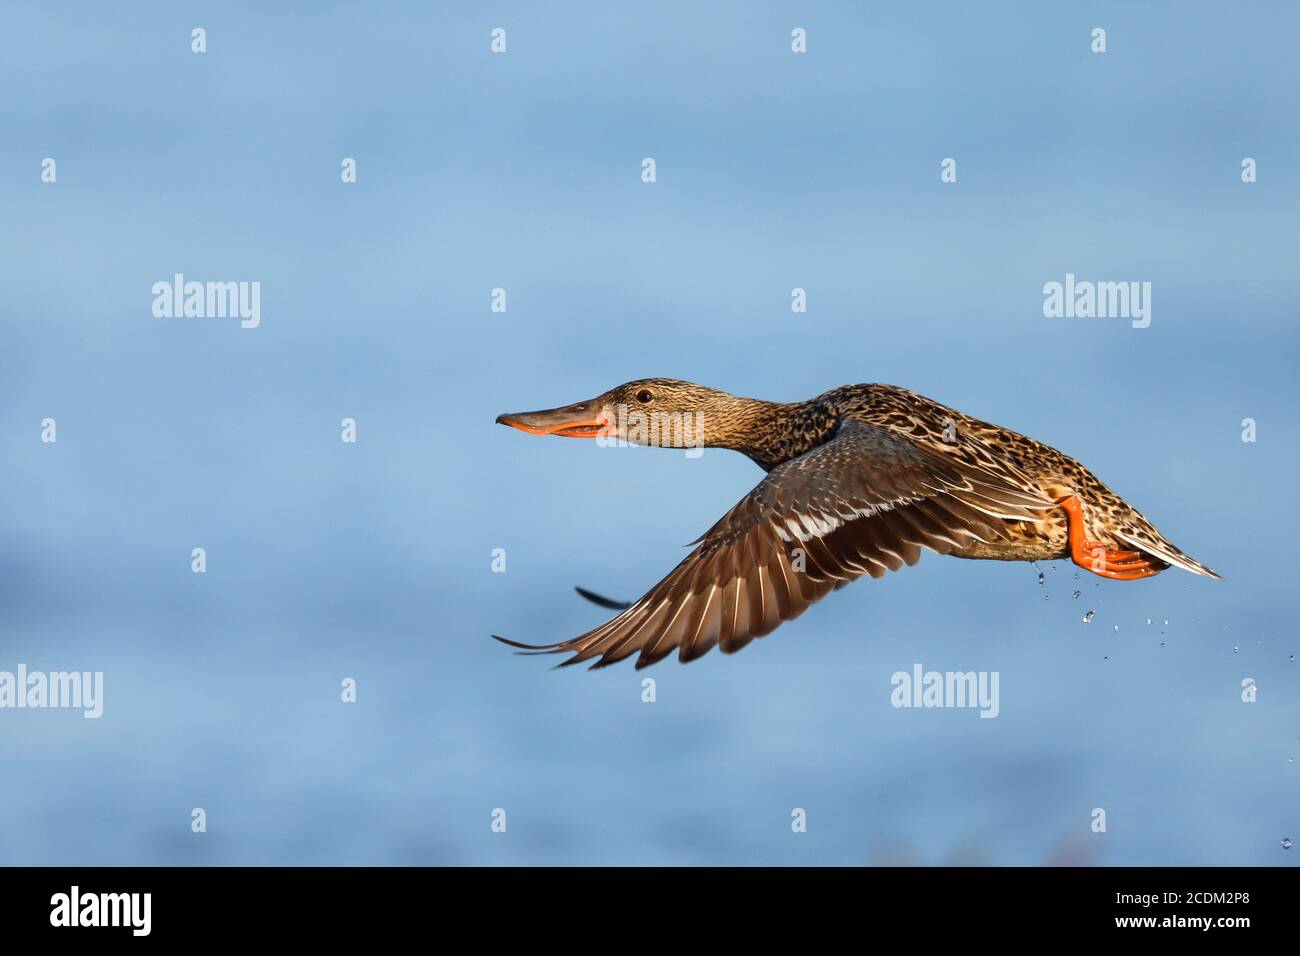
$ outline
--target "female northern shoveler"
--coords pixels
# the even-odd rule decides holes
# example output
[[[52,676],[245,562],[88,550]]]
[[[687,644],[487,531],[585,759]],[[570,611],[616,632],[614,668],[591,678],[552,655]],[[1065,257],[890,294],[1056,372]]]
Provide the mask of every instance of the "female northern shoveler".
[[[699,545],[658,585],[612,620],[574,639],[535,647],[500,638],[505,644],[545,653],[574,653],[564,665],[595,659],[597,668],[639,653],[637,668],[657,662],[676,648],[685,663],[717,646],[730,654],[796,616],[833,589],[866,573],[874,578],[918,561],[922,548],[966,558],[1030,561],[1065,558],[1103,577],[1126,581],[1149,577],[1172,565],[1214,578],[1219,576],[1172,545],[1140,514],[1071,457],[1033,439],[971,417],[902,388],[880,384],[846,385],[804,402],[780,403],[744,398],[678,380],[648,379],[623,384],[592,400],[560,408],[499,416],[496,421],[535,434],[611,438],[670,447],[723,447],[743,452],[769,474],[695,543]]]

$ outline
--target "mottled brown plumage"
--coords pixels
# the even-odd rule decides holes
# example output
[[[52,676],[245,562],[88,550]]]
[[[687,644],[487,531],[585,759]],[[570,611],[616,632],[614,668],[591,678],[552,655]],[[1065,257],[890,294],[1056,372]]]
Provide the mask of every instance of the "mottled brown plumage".
[[[796,616],[829,591],[864,574],[874,578],[918,561],[923,549],[966,558],[1030,561],[1067,558],[1103,576],[1127,580],[1153,575],[1172,565],[1217,578],[1216,574],[1172,545],[1140,514],[1073,459],[1033,439],[971,417],[900,387],[876,384],[841,386],[805,402],[779,403],[737,397],[717,390],[670,379],[644,379],[622,385],[589,402],[538,412],[499,416],[498,421],[533,433],[622,439],[672,447],[699,445],[740,450],[769,474],[695,543],[697,547],[651,591],[606,624],[570,640],[540,647],[503,641],[536,652],[573,654],[564,664],[592,661],[599,668],[637,653],[640,668],[676,651],[684,663],[717,646],[728,654]]]

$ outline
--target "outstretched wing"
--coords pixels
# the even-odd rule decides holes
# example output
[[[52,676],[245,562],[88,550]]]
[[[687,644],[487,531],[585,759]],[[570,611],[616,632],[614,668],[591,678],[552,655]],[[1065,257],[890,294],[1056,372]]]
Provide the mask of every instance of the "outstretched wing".
[[[729,654],[794,618],[836,586],[865,574],[875,577],[917,562],[924,547],[943,555],[978,541],[991,542],[1007,538],[1005,520],[1032,521],[1054,503],[1029,493],[979,465],[918,445],[897,431],[850,421],[828,442],[775,468],[700,539],[696,548],[645,596],[605,624],[570,640],[536,647],[497,637],[509,645],[543,653],[573,653],[564,666],[594,659],[593,667],[602,667],[638,653],[637,668],[655,663],[676,649],[682,662],[694,660],[716,645]]]

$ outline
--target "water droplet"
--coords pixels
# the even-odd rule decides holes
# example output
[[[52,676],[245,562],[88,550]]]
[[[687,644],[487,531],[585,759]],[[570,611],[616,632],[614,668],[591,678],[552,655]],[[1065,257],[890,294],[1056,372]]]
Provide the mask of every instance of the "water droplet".
[[[1082,623],[1089,624],[1094,619],[1095,611],[1090,610],[1082,616]]]
[[[1239,648],[1236,644],[1235,646],[1234,644],[1233,649],[1234,654],[1238,653],[1239,649]]]
[[[1169,623],[1168,619],[1163,619],[1161,622],[1161,626],[1167,626]]]
[[[1284,849],[1288,850],[1292,848],[1292,841],[1289,837],[1285,837],[1281,840],[1281,844]]]
[[[1081,594],[1081,590],[1075,589],[1072,593],[1072,598],[1077,599]]]
[[[1113,632],[1118,632],[1120,629],[1119,625],[1114,625],[1113,628]]]
[[[1146,625],[1150,626],[1153,623],[1151,618],[1146,618]]]
[[[1162,642],[1164,641],[1160,642],[1160,647],[1164,647],[1166,646],[1166,642]]]
[[[1045,576],[1036,563],[1031,563],[1037,574],[1038,585],[1041,587],[1045,585]]]
[[[1289,656],[1289,661],[1293,663],[1295,662],[1295,655],[1293,654]]]
[[[1108,655],[1103,658],[1106,661],[1110,660],[1109,659]]]

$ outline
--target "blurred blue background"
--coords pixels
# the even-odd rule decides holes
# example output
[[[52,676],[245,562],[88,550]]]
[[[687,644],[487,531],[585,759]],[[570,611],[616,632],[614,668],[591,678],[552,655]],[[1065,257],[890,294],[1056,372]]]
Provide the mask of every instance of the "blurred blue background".
[[[11,864],[800,864],[919,863],[1294,864],[1280,839],[1300,836],[1300,671],[1295,622],[1298,138],[1294,4],[788,4],[519,4],[7,4],[0,39],[6,95],[0,150],[0,274],[5,292],[0,394],[6,501],[0,512],[0,669],[103,670],[104,717],[69,711],[0,710],[0,861]],[[573,584],[636,598],[762,475],[747,459],[534,438],[492,424],[497,412],[571,403],[643,375],[686,378],[747,395],[793,401],[848,382],[895,382],[1075,454],[1224,582],[1172,572],[1132,585],[1049,567],[942,559],[837,593],[737,656],[592,673],[510,655],[489,632],[542,643],[579,634],[607,615],[573,595]],[[914,665],[1001,672],[1001,714],[891,708],[889,677]],[[1041,288],[1065,276],[1153,283],[1153,324],[1043,318]],[[186,278],[262,282],[261,326],[152,317],[152,283]],[[489,30],[507,29],[508,53],[489,53]],[[358,420],[358,444],[339,441],[341,418]],[[942,158],[958,160],[958,183],[939,183]],[[342,678],[358,680],[358,703],[339,703]],[[492,288],[508,289],[508,313],[489,311]],[[340,183],[342,157],[357,159],[358,183]],[[808,289],[808,313],[790,312],[792,288]],[[791,28],[807,29],[808,53],[790,52]],[[40,443],[44,417],[58,420],[58,444]],[[1108,53],[1089,51],[1094,26],[1108,30]],[[190,573],[193,547],[207,549],[208,573]],[[40,182],[42,158],[57,159],[58,183]],[[207,54],[190,53],[194,26],[207,29]],[[508,573],[491,573],[491,549],[506,548]],[[1258,702],[1240,701],[1241,678],[1257,680]],[[190,832],[193,807],[208,811],[207,833]],[[1107,833],[1089,831],[1093,807],[1107,810]],[[1246,156],[1258,160],[1259,182],[1240,182]],[[658,182],[640,182],[645,156],[657,159]],[[492,809],[507,810],[507,833],[490,832]],[[1258,421],[1258,443],[1240,440],[1244,417]],[[794,807],[807,810],[807,833],[790,832]],[[645,676],[657,679],[657,702],[640,700]]]

